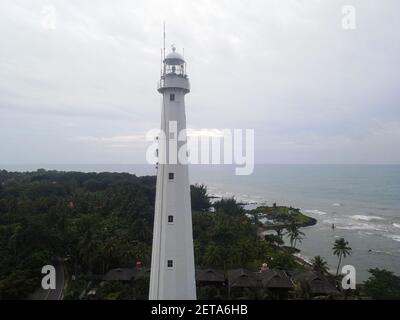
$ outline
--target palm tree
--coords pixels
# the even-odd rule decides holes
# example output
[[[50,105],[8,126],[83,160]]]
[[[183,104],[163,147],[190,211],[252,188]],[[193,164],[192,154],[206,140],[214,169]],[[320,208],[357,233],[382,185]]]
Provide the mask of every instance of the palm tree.
[[[292,248],[296,248],[297,241],[301,243],[302,239],[304,238],[305,234],[299,230],[299,228],[296,223],[292,222],[287,229],[286,235],[289,237],[291,245]]]
[[[150,256],[149,248],[146,244],[138,241],[139,242],[135,242],[132,253],[133,253],[133,258],[141,260],[143,263],[147,263],[147,259],[148,261]],[[126,258],[129,258],[129,255],[127,255]]]
[[[86,216],[79,221],[78,230],[79,234],[81,235],[77,245],[77,248],[80,260],[84,263],[89,273],[93,273],[93,263],[98,256],[99,252],[100,244],[98,236],[98,224],[93,216]]]
[[[22,227],[21,225],[17,225],[14,230],[12,234],[8,240],[9,244],[8,242],[9,247],[12,251],[15,259],[17,255],[17,246],[21,233]]]
[[[274,229],[278,237],[282,238],[283,234],[283,232],[282,228],[278,227],[277,227]]]
[[[102,242],[100,250],[99,250],[102,256],[103,264],[103,273],[104,273],[108,270],[110,262],[113,261],[118,249],[118,244],[116,240],[117,239],[111,238],[104,241],[106,242]]]
[[[327,262],[320,256],[315,256],[312,261],[312,266],[313,270],[319,273],[324,274],[328,273],[328,269]]]
[[[300,244],[304,238],[305,234],[302,232],[298,230],[296,231],[298,232],[293,235],[294,244],[294,248],[296,248],[297,242],[297,240]]]
[[[138,218],[133,224],[132,229],[133,227],[133,234],[135,234],[138,240],[145,242],[146,240],[150,240],[152,235],[152,233],[149,229],[149,227],[145,220],[141,218]]]
[[[206,247],[203,259],[203,264],[209,267],[216,267],[220,266],[225,263],[222,257],[221,250],[217,245],[212,244]]]
[[[87,269],[89,273],[93,273],[93,263],[97,257],[98,256],[99,248],[99,243],[95,237],[90,233],[92,232],[87,232],[89,233],[84,234],[82,240],[78,243],[79,253],[81,260],[85,262]]]
[[[347,245],[350,243],[343,238],[341,238],[336,240],[332,249],[333,249],[333,253],[338,256],[339,260],[336,273],[336,277],[338,275],[342,257],[346,258],[346,256],[350,256],[351,254],[352,248]]]

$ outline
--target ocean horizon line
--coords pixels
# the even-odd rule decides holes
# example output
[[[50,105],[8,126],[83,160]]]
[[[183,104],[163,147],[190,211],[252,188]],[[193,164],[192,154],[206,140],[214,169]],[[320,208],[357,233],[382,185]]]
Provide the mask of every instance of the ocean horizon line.
[[[254,163],[255,166],[265,165],[278,166],[283,165],[292,166],[355,166],[400,166],[400,163]],[[81,165],[85,166],[94,165],[98,166],[103,165],[117,165],[126,166],[131,165],[150,166],[154,166],[153,164],[143,163],[89,163],[91,162],[83,163],[58,163],[53,163],[0,163],[0,168],[4,166],[49,166],[60,165],[64,166],[71,165]],[[231,166],[239,166],[236,164],[189,164],[189,166],[208,166],[219,167],[224,166],[226,167]]]

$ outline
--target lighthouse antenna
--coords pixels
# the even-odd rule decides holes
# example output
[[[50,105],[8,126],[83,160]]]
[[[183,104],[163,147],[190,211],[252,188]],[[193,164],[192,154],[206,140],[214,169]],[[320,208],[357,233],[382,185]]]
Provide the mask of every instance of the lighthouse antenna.
[[[163,50],[161,47],[160,52],[161,50],[160,59],[160,64],[161,62],[160,67],[160,77],[164,76],[163,75]]]
[[[184,64],[184,69],[183,72],[185,76],[186,74],[186,61]],[[182,51],[183,55],[184,61],[185,59],[185,48],[183,48],[183,53]]]
[[[166,30],[166,24],[164,20],[164,44],[163,53],[161,53],[163,62],[163,68],[164,70],[162,72],[163,75],[165,75],[165,49],[166,33],[165,28]]]
[[[166,46],[166,22],[164,21],[163,37],[163,47],[164,57],[163,57],[165,60]]]

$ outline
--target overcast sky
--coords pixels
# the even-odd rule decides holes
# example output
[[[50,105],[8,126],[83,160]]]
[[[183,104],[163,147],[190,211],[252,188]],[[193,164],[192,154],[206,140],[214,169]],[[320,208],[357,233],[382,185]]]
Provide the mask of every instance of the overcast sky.
[[[193,91],[187,96],[188,127],[196,129],[255,129],[256,163],[400,163],[400,62],[400,2],[396,0],[266,0],[262,1],[176,0],[170,1],[96,0],[35,1],[1,0],[0,5],[0,164],[49,163],[144,163],[146,147],[150,144],[142,138],[147,131],[160,126],[160,94],[155,90],[159,76],[163,21],[167,21],[167,45],[175,43],[179,51],[184,49]],[[357,24],[355,31],[342,28],[343,5],[355,5]]]

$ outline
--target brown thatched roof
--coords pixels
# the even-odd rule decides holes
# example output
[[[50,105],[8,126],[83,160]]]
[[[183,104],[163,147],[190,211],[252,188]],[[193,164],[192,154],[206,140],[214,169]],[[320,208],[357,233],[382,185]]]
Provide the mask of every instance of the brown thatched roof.
[[[223,272],[218,270],[212,269],[207,269],[203,270],[199,269],[201,270],[196,270],[196,281],[201,282],[210,282],[221,283],[225,282],[225,277]]]
[[[309,287],[312,294],[319,295],[325,295],[336,294],[340,292],[330,283],[326,277],[319,273],[309,271],[305,271],[307,272],[294,273],[293,278],[295,282],[306,283]]]
[[[151,269],[149,268],[144,268],[139,271],[136,272],[134,276],[134,280],[145,279],[149,279],[150,277]]]
[[[116,268],[118,269],[113,269],[109,271],[103,276],[103,280],[108,281],[129,281],[133,279],[135,274],[135,269],[127,268]]]
[[[228,276],[229,286],[231,287],[246,288],[250,288],[259,287],[259,283],[255,274],[247,270],[243,269],[235,269],[233,270],[229,270],[228,272]]]
[[[285,271],[281,270],[280,270],[273,269],[262,272],[260,272],[256,274],[258,277],[261,283],[264,288],[275,289],[292,289],[293,287],[293,283]]]

